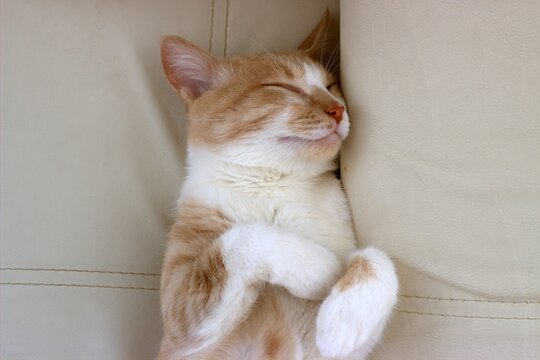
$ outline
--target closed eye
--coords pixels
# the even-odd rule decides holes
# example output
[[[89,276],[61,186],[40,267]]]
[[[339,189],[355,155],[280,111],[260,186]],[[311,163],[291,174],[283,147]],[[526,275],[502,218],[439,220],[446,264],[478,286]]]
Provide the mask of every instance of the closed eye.
[[[303,90],[295,86],[289,84],[283,83],[263,83],[262,86],[267,87],[278,87],[300,94],[304,95],[305,93]]]
[[[330,91],[334,86],[337,86],[337,82],[334,82],[330,84],[325,88]]]

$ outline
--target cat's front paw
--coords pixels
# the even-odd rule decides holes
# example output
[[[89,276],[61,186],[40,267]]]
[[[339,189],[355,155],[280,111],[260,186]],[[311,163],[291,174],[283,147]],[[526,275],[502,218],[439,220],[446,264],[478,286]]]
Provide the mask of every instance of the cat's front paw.
[[[387,319],[396,303],[397,295],[397,280],[392,263],[385,254],[375,249],[370,248],[356,253],[346,272],[320,307],[317,319],[316,341],[319,351],[325,358],[344,359],[354,354],[354,359],[364,359],[378,341],[382,333]]]
[[[289,292],[298,297],[311,300],[320,300],[326,297],[330,292],[333,286],[343,272],[343,267],[339,259],[329,250],[322,246],[310,243],[304,243],[295,251],[289,251],[287,255],[282,257],[287,260],[282,266],[278,266],[278,260],[273,265],[274,283],[284,286]],[[293,244],[290,240],[288,244]]]

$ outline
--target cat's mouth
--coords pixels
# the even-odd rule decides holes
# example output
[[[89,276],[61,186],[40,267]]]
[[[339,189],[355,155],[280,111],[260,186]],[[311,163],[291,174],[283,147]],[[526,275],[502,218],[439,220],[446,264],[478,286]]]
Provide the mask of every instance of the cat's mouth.
[[[297,143],[301,145],[303,144],[318,145],[331,145],[339,143],[343,140],[342,136],[341,136],[336,129],[330,133],[324,136],[319,138],[314,138],[316,139],[300,136],[286,136],[279,139],[284,142],[288,142]]]

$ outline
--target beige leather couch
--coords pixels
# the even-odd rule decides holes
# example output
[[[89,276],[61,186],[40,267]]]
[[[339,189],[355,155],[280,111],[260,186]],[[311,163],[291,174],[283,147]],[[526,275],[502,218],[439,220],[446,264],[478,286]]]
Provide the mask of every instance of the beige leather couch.
[[[157,286],[164,238],[182,177],[185,139],[185,110],[165,81],[159,62],[159,36],[179,33],[220,56],[296,46],[328,5],[337,21],[340,3],[329,0],[168,0],[146,1],[1,0],[0,5],[1,146],[0,299],[0,358],[4,360],[123,360],[149,360],[155,355],[160,335]],[[361,240],[388,251],[398,264],[402,293],[398,309],[373,359],[501,359],[540,359],[540,45],[540,4],[536,1],[345,1],[341,2],[342,75],[353,126],[352,134],[343,151],[343,175]]]
[[[376,353],[374,359],[469,359],[532,360],[540,357],[540,1],[354,1],[341,1],[342,79],[353,124],[351,136],[343,152],[344,181],[360,238],[388,251],[398,263],[401,286],[400,303],[383,345]]]

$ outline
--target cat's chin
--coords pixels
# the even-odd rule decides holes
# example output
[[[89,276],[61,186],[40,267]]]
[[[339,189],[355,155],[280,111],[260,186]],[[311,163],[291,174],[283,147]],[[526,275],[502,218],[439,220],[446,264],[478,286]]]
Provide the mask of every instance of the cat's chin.
[[[337,154],[341,146],[343,138],[338,132],[335,131],[323,137],[315,139],[304,138],[300,136],[289,136],[280,138],[279,142],[291,149],[300,156],[305,159],[320,161],[328,161],[333,159]]]

